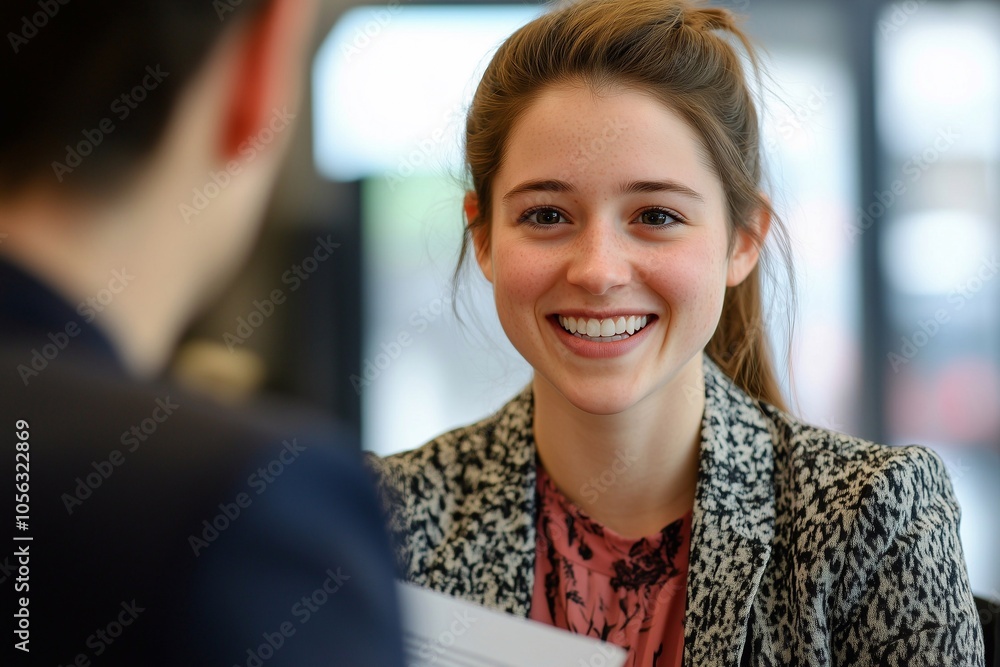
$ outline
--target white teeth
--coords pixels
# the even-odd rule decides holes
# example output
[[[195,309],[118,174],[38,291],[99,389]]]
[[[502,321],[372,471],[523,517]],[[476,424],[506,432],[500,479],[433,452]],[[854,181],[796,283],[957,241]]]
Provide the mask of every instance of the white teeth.
[[[609,338],[620,339],[623,334],[631,335],[645,327],[648,322],[648,316],[620,316],[616,318],[595,319],[591,318],[579,318],[559,316],[558,320],[561,326],[570,333],[577,334],[591,338]]]

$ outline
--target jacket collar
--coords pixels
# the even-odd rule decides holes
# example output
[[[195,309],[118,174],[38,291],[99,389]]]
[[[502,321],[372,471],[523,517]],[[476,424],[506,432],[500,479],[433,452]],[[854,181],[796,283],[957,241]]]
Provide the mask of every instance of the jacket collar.
[[[735,385],[706,354],[703,366],[705,401],[699,471],[693,515],[692,538],[688,572],[684,664],[737,664],[753,599],[768,561],[774,532],[773,449],[771,431],[759,405]],[[535,446],[533,436],[533,397],[529,386],[495,415],[488,459],[480,479],[487,495],[529,510],[523,516],[503,517],[508,526],[494,533],[503,544],[492,544],[486,560],[515,557],[521,564],[512,586],[508,569],[485,567],[473,577],[476,601],[527,617],[531,601],[535,551],[536,490]],[[720,591],[719,582],[728,582]]]
[[[0,258],[0,345],[16,350],[23,349],[23,372],[29,374],[48,363],[49,356],[39,359],[42,350],[58,348],[67,350],[66,355],[86,355],[125,372],[119,356],[109,339],[101,330],[73,308],[65,299],[39,278],[6,258]]]
[[[775,519],[773,441],[769,424],[758,403],[744,393],[706,355],[704,364],[705,396],[699,476],[696,492],[688,573],[684,665],[736,665],[744,642],[750,609],[769,559]],[[721,590],[718,582],[726,582]]]

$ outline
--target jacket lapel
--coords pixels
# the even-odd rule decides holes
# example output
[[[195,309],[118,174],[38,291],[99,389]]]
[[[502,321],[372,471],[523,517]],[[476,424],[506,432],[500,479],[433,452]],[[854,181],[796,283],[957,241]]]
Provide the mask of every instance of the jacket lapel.
[[[468,565],[457,572],[442,573],[445,578],[452,579],[457,575],[467,577],[462,597],[486,606],[526,618],[529,612],[534,578],[536,519],[536,462],[532,423],[533,396],[529,386],[499,411],[490,427],[481,463],[482,471],[477,477],[479,488],[467,502],[466,513],[476,517],[479,525],[474,527],[464,526],[462,540],[445,540],[445,545],[461,544],[464,552],[460,560]]]
[[[752,603],[769,559],[775,519],[772,439],[768,424],[758,405],[744,393],[706,356],[704,364],[705,400],[699,473],[694,510],[688,577],[684,659],[685,667],[725,666],[734,667],[739,664]]]

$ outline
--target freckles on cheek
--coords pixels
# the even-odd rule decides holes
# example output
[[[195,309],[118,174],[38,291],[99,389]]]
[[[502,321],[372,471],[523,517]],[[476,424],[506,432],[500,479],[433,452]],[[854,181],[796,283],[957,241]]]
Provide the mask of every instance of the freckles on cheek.
[[[701,330],[709,326],[714,328],[721,310],[725,289],[725,268],[712,253],[692,251],[660,264],[665,267],[660,272],[657,290],[665,299],[670,312],[673,327],[685,330]]]
[[[524,248],[513,247],[501,249],[498,248],[493,259],[496,297],[511,301],[520,301],[533,298],[542,293],[552,278],[556,263],[543,253],[532,252]]]

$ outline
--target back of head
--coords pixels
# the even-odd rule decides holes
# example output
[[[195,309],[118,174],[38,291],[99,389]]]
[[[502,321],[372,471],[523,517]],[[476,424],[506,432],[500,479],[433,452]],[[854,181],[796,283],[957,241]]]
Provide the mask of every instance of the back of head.
[[[762,210],[772,218],[771,228],[790,267],[785,231],[761,191],[762,176],[758,114],[735,39],[758,71],[756,51],[729,11],[685,0],[585,0],[563,4],[518,30],[499,48],[481,80],[468,115],[466,134],[466,157],[480,217],[469,222],[462,253],[463,259],[475,229],[491,224],[492,183],[503,161],[506,142],[519,118],[545,88],[558,84],[582,81],[598,92],[611,87],[623,87],[650,95],[681,116],[700,135],[707,163],[716,171],[726,195],[730,242],[736,229],[750,230],[754,214]],[[752,397],[780,406],[784,405],[769,354],[762,309],[760,268],[756,268],[740,285],[727,288],[720,324],[705,351]],[[768,255],[763,250],[761,260],[767,267]]]
[[[120,0],[15,0],[0,9],[0,22],[9,29],[0,82],[20,103],[0,106],[0,234],[10,234],[11,241],[0,246],[0,260],[21,267],[69,303],[79,303],[105,287],[109,270],[125,267],[134,280],[115,300],[114,307],[100,310],[95,322],[111,340],[130,371],[147,377],[161,371],[190,318],[217,296],[250,251],[292,133],[284,131],[296,116],[315,6],[310,0],[148,0],[139,3]]]
[[[9,43],[0,72],[0,88],[13,96],[12,103],[0,105],[0,196],[8,195],[37,181],[81,190],[120,183],[157,145],[178,96],[224,31],[265,5],[264,0],[205,2],[201,0],[146,0],[138,2],[119,0],[8,0],[0,10],[0,22]]]

